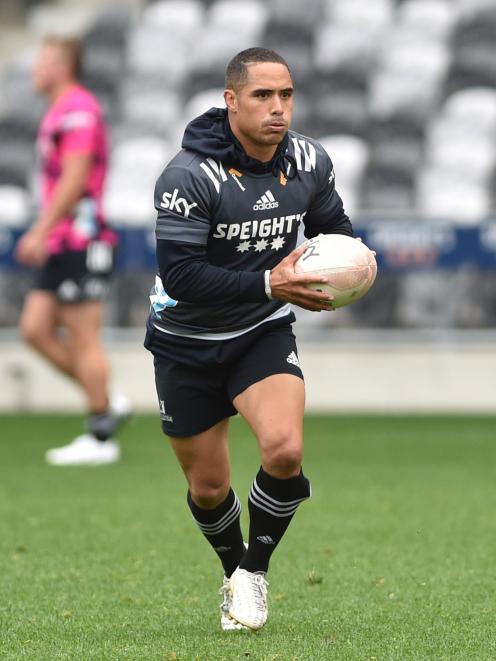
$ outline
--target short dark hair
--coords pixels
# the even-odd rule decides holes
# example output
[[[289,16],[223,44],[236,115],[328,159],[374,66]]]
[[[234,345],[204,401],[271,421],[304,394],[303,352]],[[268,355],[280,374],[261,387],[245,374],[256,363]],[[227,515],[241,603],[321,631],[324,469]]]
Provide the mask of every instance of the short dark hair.
[[[247,64],[260,63],[266,62],[283,64],[287,69],[291,77],[291,70],[284,58],[275,51],[260,47],[253,47],[240,52],[232,58],[228,65],[226,70],[225,87],[228,89],[232,89],[236,90],[243,86],[247,81],[248,75]]]
[[[72,74],[77,80],[80,76],[81,72],[82,48],[81,41],[76,38],[59,36],[54,34],[46,35],[42,42],[44,46],[54,47],[60,50],[69,65]]]

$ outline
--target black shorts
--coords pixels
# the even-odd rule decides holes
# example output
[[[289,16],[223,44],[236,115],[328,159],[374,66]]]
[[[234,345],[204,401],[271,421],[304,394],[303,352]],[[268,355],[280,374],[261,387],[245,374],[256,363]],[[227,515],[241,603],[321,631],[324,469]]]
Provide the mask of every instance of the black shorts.
[[[99,301],[105,298],[108,292],[110,277],[113,271],[114,257],[114,248],[108,244],[97,240],[88,245],[87,249],[82,251],[66,251],[50,256],[39,271],[33,287],[35,289],[53,292],[60,303],[74,304],[90,301]]]
[[[166,334],[152,327],[147,330],[145,345],[154,355],[155,378],[162,428],[166,435],[174,437],[185,437],[203,432],[222,420],[237,413],[232,403],[235,397],[251,385],[271,375],[283,373],[291,374],[304,379],[298,360],[295,337],[289,324],[272,326],[270,322],[233,339],[220,341],[190,339]]]

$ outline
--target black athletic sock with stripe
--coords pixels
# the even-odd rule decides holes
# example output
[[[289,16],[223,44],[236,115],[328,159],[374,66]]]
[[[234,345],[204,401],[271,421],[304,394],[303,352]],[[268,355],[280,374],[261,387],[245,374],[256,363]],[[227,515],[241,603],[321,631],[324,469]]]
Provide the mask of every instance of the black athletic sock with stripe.
[[[198,526],[221,560],[226,577],[230,577],[238,565],[245,551],[240,525],[240,519],[241,507],[239,499],[231,488],[225,500],[213,510],[205,510],[195,504],[188,490],[187,501],[194,519]]]
[[[299,475],[288,479],[279,479],[271,476],[260,468],[251,488],[249,496],[250,527],[248,549],[240,563],[240,568],[251,572],[262,571],[267,572],[271,555],[279,543],[300,503],[311,496],[310,483],[301,471]]]
[[[87,422],[87,431],[94,436],[98,441],[103,442],[109,439],[113,435],[116,430],[118,425],[116,417],[109,411],[106,411],[101,413],[93,412],[88,415]]]

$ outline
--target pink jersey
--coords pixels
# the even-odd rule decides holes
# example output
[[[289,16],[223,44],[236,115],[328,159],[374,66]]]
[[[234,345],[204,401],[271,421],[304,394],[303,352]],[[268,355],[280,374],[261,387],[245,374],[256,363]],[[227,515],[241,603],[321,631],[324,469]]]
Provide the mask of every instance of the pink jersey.
[[[50,202],[57,182],[62,172],[63,159],[68,154],[92,154],[93,160],[87,181],[86,189],[81,199],[70,214],[60,219],[48,236],[47,249],[50,254],[60,253],[65,250],[84,250],[90,241],[97,239],[112,244],[116,244],[116,235],[105,224],[102,212],[102,197],[108,159],[106,132],[99,103],[93,95],[79,84],[74,84],[49,108],[41,123],[38,135],[38,146],[41,158],[42,202],[44,207]]]

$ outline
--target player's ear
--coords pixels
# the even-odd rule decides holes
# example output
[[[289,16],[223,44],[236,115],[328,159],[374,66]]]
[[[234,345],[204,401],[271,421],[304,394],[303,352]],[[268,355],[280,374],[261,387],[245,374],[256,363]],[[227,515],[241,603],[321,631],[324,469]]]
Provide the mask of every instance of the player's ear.
[[[237,112],[237,100],[236,93],[231,89],[225,89],[224,92],[224,99],[227,107],[229,111],[233,112]]]

